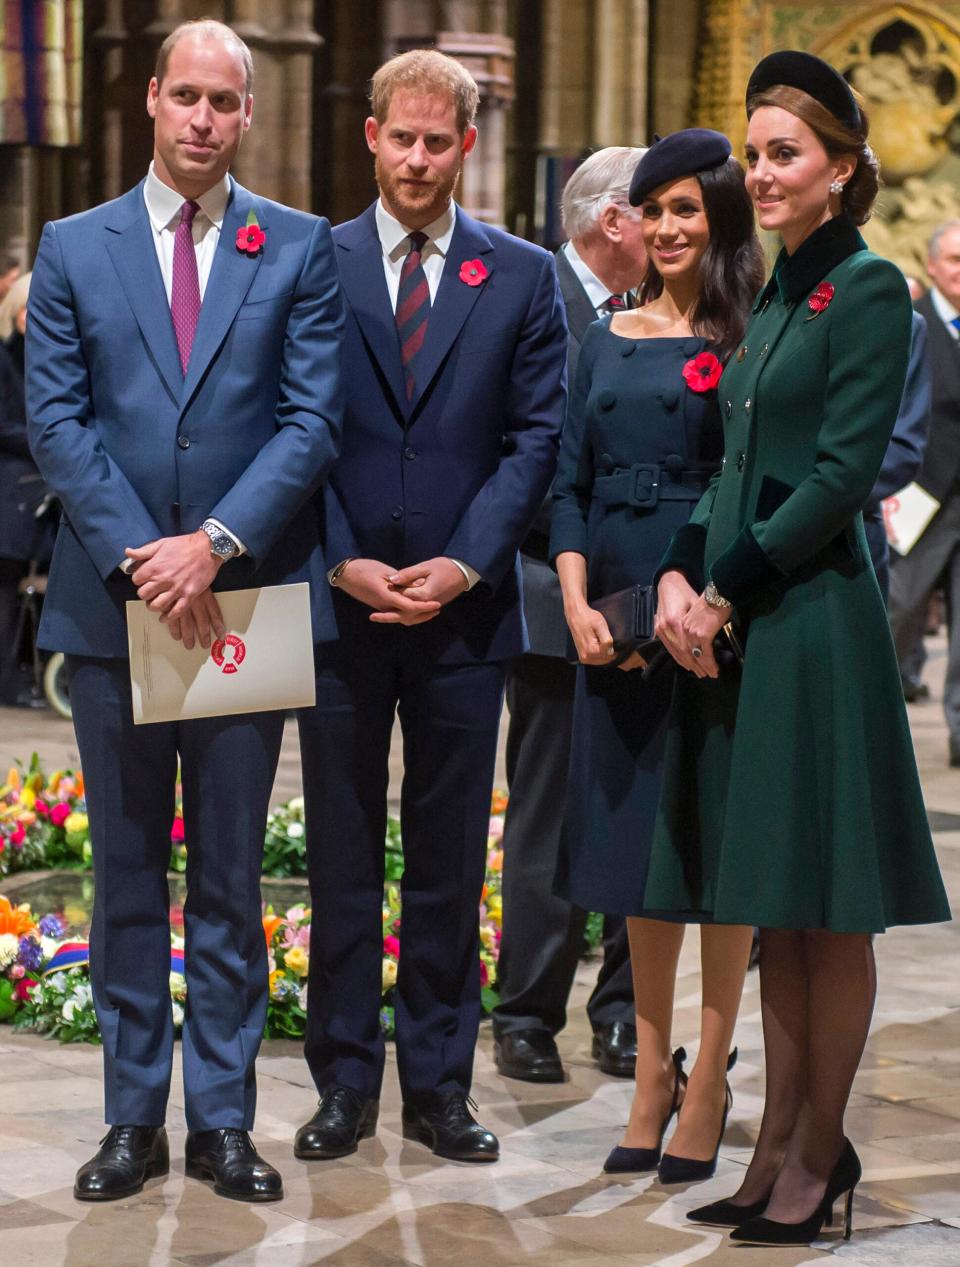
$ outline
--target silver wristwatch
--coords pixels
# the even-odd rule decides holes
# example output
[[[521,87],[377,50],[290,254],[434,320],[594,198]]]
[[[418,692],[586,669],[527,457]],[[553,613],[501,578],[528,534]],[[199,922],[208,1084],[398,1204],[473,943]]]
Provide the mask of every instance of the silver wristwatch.
[[[732,605],[729,600],[721,596],[713,582],[709,581],[705,586],[704,595],[704,599],[707,604],[718,609],[729,609]]]
[[[225,561],[237,555],[238,551],[235,541],[220,526],[212,521],[208,520],[201,525],[202,531],[207,535],[210,541],[210,548],[213,556]]]

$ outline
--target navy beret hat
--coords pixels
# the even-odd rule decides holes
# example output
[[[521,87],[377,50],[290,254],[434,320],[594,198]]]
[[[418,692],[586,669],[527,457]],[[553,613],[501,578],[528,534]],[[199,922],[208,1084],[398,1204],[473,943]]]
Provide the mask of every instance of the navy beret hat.
[[[726,135],[709,129],[692,128],[676,132],[663,138],[655,137],[653,143],[638,163],[633,175],[629,191],[629,203],[637,207],[654,190],[667,183],[724,164],[733,150]]]
[[[809,53],[792,50],[785,50],[770,54],[759,62],[751,74],[746,91],[746,100],[776,85],[784,85],[801,90],[823,105],[832,115],[853,132],[859,133],[863,130],[861,114],[852,90],[843,76],[827,62]]]

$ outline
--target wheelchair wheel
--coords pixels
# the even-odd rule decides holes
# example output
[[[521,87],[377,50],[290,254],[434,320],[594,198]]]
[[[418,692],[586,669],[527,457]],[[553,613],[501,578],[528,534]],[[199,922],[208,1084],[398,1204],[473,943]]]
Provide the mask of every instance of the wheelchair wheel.
[[[45,696],[53,710],[62,717],[68,720],[72,718],[72,710],[70,705],[64,654],[55,652],[50,658],[45,668],[43,681]]]

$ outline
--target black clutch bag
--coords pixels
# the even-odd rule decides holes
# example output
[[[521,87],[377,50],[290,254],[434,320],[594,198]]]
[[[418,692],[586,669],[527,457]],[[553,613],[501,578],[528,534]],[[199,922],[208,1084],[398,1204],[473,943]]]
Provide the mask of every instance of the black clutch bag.
[[[628,658],[633,652],[653,638],[656,593],[653,586],[637,584],[593,601],[590,605],[604,616],[614,643],[614,655],[610,661],[611,666],[615,666]]]

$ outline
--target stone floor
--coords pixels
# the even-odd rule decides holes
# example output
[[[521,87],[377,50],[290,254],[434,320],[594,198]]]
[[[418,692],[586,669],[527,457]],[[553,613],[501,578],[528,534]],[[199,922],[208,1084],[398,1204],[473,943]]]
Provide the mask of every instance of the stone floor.
[[[171,1175],[130,1200],[101,1207],[76,1204],[70,1194],[74,1169],[94,1151],[101,1132],[100,1052],[90,1048],[64,1047],[0,1029],[0,1264],[4,1267],[240,1267],[247,1264],[354,1267],[434,1267],[456,1261],[461,1267],[577,1267],[757,1263],[767,1267],[804,1267],[834,1258],[857,1267],[958,1267],[960,1250],[960,933],[960,924],[894,931],[877,941],[881,987],[871,1040],[855,1088],[846,1124],[865,1166],[854,1209],[855,1237],[846,1245],[830,1236],[809,1249],[770,1251],[733,1248],[724,1234],[685,1224],[684,1210],[733,1189],[749,1157],[762,1105],[763,1077],[757,975],[749,977],[737,1033],[741,1059],[730,1077],[736,1099],[715,1179],[689,1188],[665,1189],[653,1177],[604,1177],[601,1162],[626,1119],[631,1086],[602,1077],[592,1064],[583,1006],[596,965],[582,965],[571,1003],[571,1021],[558,1040],[570,1075],[564,1085],[542,1087],[501,1079],[493,1067],[489,1027],[481,1033],[474,1089],[483,1120],[501,1136],[502,1161],[491,1168],[445,1163],[400,1137],[395,1062],[389,1058],[379,1133],[345,1161],[307,1164],[293,1160],[290,1144],[294,1128],[313,1110],[314,1094],[296,1044],[265,1043],[259,1063],[260,1107],[255,1138],[262,1152],[283,1171],[287,1196],[275,1206],[258,1207],[226,1202],[183,1175],[182,1146],[185,1130],[176,1074],[169,1118],[173,1163]],[[910,707],[932,824],[951,897],[960,903],[960,772],[946,769],[946,734],[937,702]],[[0,711],[0,765],[34,747],[52,763],[75,759],[68,728],[46,717]],[[675,1040],[693,1045],[699,985],[696,932],[690,933],[681,960]],[[288,733],[276,796],[297,791],[295,734]],[[936,696],[943,671],[943,644],[934,641],[929,677]]]

